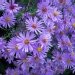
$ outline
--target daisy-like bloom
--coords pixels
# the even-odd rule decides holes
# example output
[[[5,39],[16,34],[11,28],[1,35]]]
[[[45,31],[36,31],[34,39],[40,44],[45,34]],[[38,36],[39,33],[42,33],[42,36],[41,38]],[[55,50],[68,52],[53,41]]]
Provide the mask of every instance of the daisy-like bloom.
[[[35,34],[30,33],[32,34],[28,33],[24,34],[25,33],[20,33],[18,37],[17,35],[16,41],[18,42],[17,45],[19,49],[23,49],[21,50],[26,52],[30,51],[33,51],[33,46],[32,46],[35,42],[37,40],[33,40],[35,36],[33,35]]]
[[[50,44],[51,40],[51,35],[45,32],[43,32],[40,36],[38,40],[38,42],[43,46],[41,47],[48,48],[46,47],[51,46],[51,42]]]
[[[27,28],[29,30],[32,32],[35,32],[36,34],[41,33],[42,29],[43,29],[42,22],[37,20],[39,19],[37,17],[31,18],[30,16],[30,18],[26,20]]]
[[[53,3],[53,4],[59,8],[62,8],[64,6],[73,4],[72,3],[72,1],[70,0],[54,0]]]
[[[7,2],[5,1],[7,0],[0,0],[0,10],[4,10]]]
[[[22,71],[18,68],[14,69],[8,68],[6,71],[6,75],[22,75]]]
[[[38,10],[37,11],[38,15],[42,17],[42,18],[46,18],[50,11],[50,9],[49,0],[45,0],[47,1],[43,1],[38,4]]]
[[[17,66],[20,66],[23,71],[28,71],[30,66],[30,62],[29,58],[26,53],[22,53],[20,57],[19,56],[19,60],[15,61],[17,62]]]
[[[19,4],[15,4],[15,0],[8,0],[11,2],[7,3],[5,10],[6,8],[6,12],[7,11],[11,13],[16,13],[22,8],[17,5]]]
[[[22,53],[21,49],[20,51],[17,45],[16,37],[15,37],[11,39],[7,46],[7,47],[9,50],[9,55],[14,57],[15,54],[17,59],[18,56],[19,57],[20,57],[20,53]]]
[[[62,49],[60,50],[66,50],[70,51],[73,50],[72,43],[70,39],[67,37],[69,36],[63,35],[61,39],[59,39],[58,43],[58,47]]]
[[[54,23],[49,21],[50,22],[46,23],[46,28],[43,30],[45,31],[49,34],[54,34],[55,29],[54,31],[55,28]]]
[[[73,31],[75,28],[75,18],[72,18],[71,20],[71,24]]]
[[[68,28],[72,28],[71,22],[71,18],[66,15],[64,15],[63,23],[62,23],[66,32],[68,30]]]
[[[42,66],[40,70],[41,71],[41,75],[54,75],[54,71],[51,69],[50,65],[46,64]]]
[[[53,22],[57,22],[61,21],[62,17],[62,15],[60,11],[55,7],[53,7],[50,14],[51,16],[51,18]]]
[[[33,47],[33,53],[35,57],[36,55],[41,58],[45,58],[46,56],[46,52],[49,50],[45,49],[44,50],[44,46],[43,48],[40,43],[35,43]]]
[[[4,57],[7,61],[8,62],[10,63],[13,62],[14,58],[13,56],[10,56],[10,50],[7,48],[6,47],[2,53],[2,57]]]
[[[62,57],[63,54],[57,51],[54,51],[53,56],[53,61],[58,62],[58,64],[63,62]]]
[[[69,53],[64,53],[63,56],[64,67],[67,68],[73,68],[71,67],[75,66],[75,60],[73,60],[73,59]]]
[[[44,58],[40,58],[40,57],[36,55],[36,56],[33,55],[29,57],[30,66],[34,68],[35,70],[37,66],[38,67],[41,65],[39,64],[44,64],[45,60]]]
[[[6,12],[5,12],[1,18],[0,16],[0,23],[2,26],[6,28],[9,27],[13,26],[15,23],[15,19],[16,19],[14,15],[10,13]]]

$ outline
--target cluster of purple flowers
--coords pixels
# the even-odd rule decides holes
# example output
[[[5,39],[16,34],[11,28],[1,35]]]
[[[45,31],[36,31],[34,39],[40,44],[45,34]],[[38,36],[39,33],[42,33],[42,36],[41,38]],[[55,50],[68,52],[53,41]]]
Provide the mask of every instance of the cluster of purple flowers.
[[[6,75],[59,75],[60,73],[62,74],[66,69],[70,69],[73,70],[73,74],[75,71],[75,6],[72,0],[40,0],[40,1],[37,5],[37,10],[35,14],[35,16],[28,12],[24,13],[22,18],[19,27],[21,27],[21,30],[19,30],[17,35],[14,36],[13,34],[12,38],[8,41],[5,41],[1,36],[0,40],[0,58],[4,57],[9,63],[13,63],[16,67],[15,69],[9,68],[6,71]],[[22,9],[23,8],[17,5],[19,4],[15,4],[15,0],[9,0],[9,2],[8,2],[5,0],[0,0],[0,10],[3,10],[4,12],[2,16],[0,18],[0,27],[3,28],[9,28],[16,24],[16,16],[18,13],[20,9]],[[49,57],[48,59],[47,54],[52,48],[52,55],[50,59]],[[14,35],[16,33],[15,31]]]

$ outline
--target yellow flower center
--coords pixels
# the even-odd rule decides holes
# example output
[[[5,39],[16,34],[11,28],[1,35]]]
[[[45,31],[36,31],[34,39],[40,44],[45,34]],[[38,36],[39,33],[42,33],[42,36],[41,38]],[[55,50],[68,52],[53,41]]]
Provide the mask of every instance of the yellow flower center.
[[[54,11],[53,15],[56,16],[60,15],[59,14],[59,12],[58,11]]]
[[[43,48],[39,47],[36,49],[40,52],[43,50],[41,49]]]
[[[11,20],[9,19],[11,18],[7,17],[5,18],[6,22],[9,22]]]
[[[72,26],[75,27],[75,23],[73,23]]]
[[[28,44],[27,45],[31,42],[27,39],[25,39],[24,42],[24,44]]]

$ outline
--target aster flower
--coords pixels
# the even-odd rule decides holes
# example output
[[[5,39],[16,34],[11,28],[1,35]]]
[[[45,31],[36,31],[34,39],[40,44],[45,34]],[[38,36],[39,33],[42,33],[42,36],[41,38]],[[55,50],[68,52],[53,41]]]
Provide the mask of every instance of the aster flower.
[[[18,42],[17,45],[19,49],[23,49],[21,50],[26,52],[30,51],[33,51],[33,46],[32,46],[35,42],[35,40],[33,40],[35,36],[33,35],[35,34],[25,33],[27,34],[20,33],[18,37],[17,35],[16,41]]]
[[[74,31],[75,27],[75,18],[72,18],[71,20],[71,24],[70,29],[71,27]]]
[[[1,18],[0,16],[0,24],[4,27],[6,28],[9,27],[13,26],[15,23],[15,18],[13,14],[6,12],[5,12]]]
[[[54,34],[55,30],[55,28],[54,23],[49,21],[50,22],[46,23],[46,29],[45,27],[44,31],[49,34]]]
[[[5,60],[9,63],[13,62],[14,58],[13,56],[10,56],[10,50],[7,48],[6,47],[2,53],[2,57],[5,59],[7,59]]]
[[[63,54],[57,51],[54,51],[53,55],[52,59],[53,57],[53,61],[58,62],[59,65],[59,63],[63,63],[63,62],[62,58]]]
[[[71,18],[66,15],[64,15],[63,24],[65,30],[68,31],[69,28],[72,28],[71,21],[70,22]]]
[[[7,47],[9,50],[9,55],[14,57],[15,53],[16,55],[16,57],[20,57],[20,55],[22,52],[22,51],[18,49],[17,42],[16,41],[16,37],[13,37],[8,44]]]
[[[40,43],[35,43],[33,47],[33,52],[34,56],[38,56],[40,58],[45,58],[46,57],[46,53],[48,50],[43,47],[42,47]]]
[[[64,53],[63,56],[64,67],[67,68],[73,68],[71,67],[75,66],[75,62],[72,57],[71,57],[69,53]]]
[[[5,9],[7,9],[5,10],[11,13],[16,13],[22,8],[17,5],[19,4],[15,4],[15,0],[10,0],[9,4],[8,2],[7,4]]]
[[[51,40],[51,35],[45,32],[43,32],[40,36],[38,42],[39,40],[39,43],[43,46],[41,47],[48,48],[46,47],[51,46],[51,42],[50,44]]]
[[[21,75],[22,73],[22,71],[20,69],[16,68],[17,69],[12,69],[8,68],[6,71],[6,75]]]
[[[41,67],[41,71],[42,75],[54,75],[54,71],[49,68],[51,67],[47,65],[43,67]]]
[[[53,4],[59,8],[61,8],[67,5],[71,5],[72,3],[72,1],[70,0],[54,0],[53,3]]]
[[[47,1],[43,1],[38,4],[38,10],[37,11],[38,15],[44,18],[46,18],[49,13],[50,9],[49,0],[45,0]]]
[[[33,56],[29,56],[30,66],[33,68],[39,67],[42,63],[43,65],[45,61],[46,60],[42,58],[37,55],[36,56],[32,55]]]
[[[7,2],[5,1],[7,0],[0,0],[0,10],[4,10]]]
[[[20,66],[23,71],[29,71],[30,63],[29,58],[26,53],[22,53],[20,57],[19,56],[19,60],[17,60],[17,66]]]
[[[43,29],[42,22],[43,21],[38,21],[38,18],[36,17],[32,18],[30,17],[27,21],[26,19],[27,29],[31,31],[31,32],[35,32],[37,35],[37,33],[41,33],[42,29]]]
[[[53,21],[53,22],[57,22],[61,21],[62,17],[61,11],[59,11],[56,7],[52,7],[51,14],[50,12],[51,18]]]
[[[58,43],[58,47],[62,49],[60,50],[65,50],[72,51],[73,50],[72,47],[73,49],[72,44],[69,38],[68,37],[68,36],[63,35],[61,39],[59,39]]]

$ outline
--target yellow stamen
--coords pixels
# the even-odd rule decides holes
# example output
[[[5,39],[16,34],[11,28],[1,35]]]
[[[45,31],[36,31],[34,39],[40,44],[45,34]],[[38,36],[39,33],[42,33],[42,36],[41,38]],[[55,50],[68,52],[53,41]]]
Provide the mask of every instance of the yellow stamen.
[[[7,16],[5,20],[7,21],[5,22],[7,22],[11,21],[10,20],[9,16],[8,18]]]
[[[60,15],[59,14],[59,12],[58,11],[54,11],[53,15],[56,16]]]
[[[73,23],[72,26],[75,27],[75,23]]]
[[[43,50],[41,49],[43,48],[39,47],[36,49],[40,52]]]

